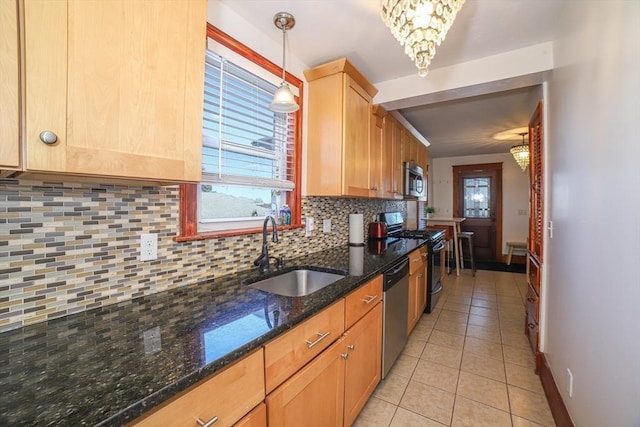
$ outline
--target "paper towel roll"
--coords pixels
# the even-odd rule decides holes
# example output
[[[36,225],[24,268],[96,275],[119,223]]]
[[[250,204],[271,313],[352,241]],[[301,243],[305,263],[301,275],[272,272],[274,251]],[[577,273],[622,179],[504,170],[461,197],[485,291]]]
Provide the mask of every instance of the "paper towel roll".
[[[360,276],[363,274],[364,260],[364,246],[349,246],[349,275],[354,276]]]
[[[364,235],[363,214],[349,214],[349,245],[364,245]]]

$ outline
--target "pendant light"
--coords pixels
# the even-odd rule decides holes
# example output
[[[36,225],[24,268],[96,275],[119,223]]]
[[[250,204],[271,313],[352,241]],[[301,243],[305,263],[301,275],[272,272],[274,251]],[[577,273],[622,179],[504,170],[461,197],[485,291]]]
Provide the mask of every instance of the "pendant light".
[[[285,66],[286,31],[294,27],[295,23],[294,17],[290,14],[286,12],[279,12],[274,16],[273,20],[276,27],[282,30],[283,40],[282,82],[277,90],[275,91],[273,100],[269,107],[272,111],[277,112],[288,113],[297,111],[299,107],[291,90],[285,79],[286,68]]]
[[[529,133],[526,132],[518,134],[522,136],[522,144],[514,146],[510,149],[510,151],[516,161],[523,171],[524,171],[529,164],[529,147],[525,143],[524,137]]]

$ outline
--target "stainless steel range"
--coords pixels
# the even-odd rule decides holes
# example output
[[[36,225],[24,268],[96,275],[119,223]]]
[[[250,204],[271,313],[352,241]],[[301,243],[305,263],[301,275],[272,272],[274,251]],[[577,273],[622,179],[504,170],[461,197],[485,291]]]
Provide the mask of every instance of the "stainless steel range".
[[[404,239],[420,239],[427,240],[427,273],[426,277],[427,297],[427,304],[424,312],[429,313],[435,308],[443,288],[442,278],[445,243],[445,234],[444,230],[421,229],[413,230],[407,230],[403,229],[404,218],[401,212],[391,212],[379,214],[380,221],[387,222],[388,236]]]

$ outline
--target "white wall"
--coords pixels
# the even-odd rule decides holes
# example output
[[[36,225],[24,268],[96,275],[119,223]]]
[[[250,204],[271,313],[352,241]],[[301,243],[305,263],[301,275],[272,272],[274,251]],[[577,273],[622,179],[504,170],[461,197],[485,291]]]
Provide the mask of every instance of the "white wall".
[[[529,183],[528,168],[523,172],[517,164],[510,153],[502,154],[440,158],[432,159],[429,169],[429,205],[436,207],[436,216],[451,217],[453,205],[453,179],[452,166],[459,165],[490,163],[503,163],[503,218],[502,253],[507,254],[506,241],[527,241],[529,210],[528,189]],[[520,215],[518,211],[525,211]]]
[[[577,427],[640,426],[640,229],[640,129],[640,1],[573,1],[566,3],[566,14],[558,17],[564,34],[554,41],[554,70],[548,86],[546,137],[546,169],[548,173],[546,207],[554,226],[553,238],[546,241],[543,313],[544,350],[564,401]],[[568,367],[573,373],[573,397],[568,394]]]

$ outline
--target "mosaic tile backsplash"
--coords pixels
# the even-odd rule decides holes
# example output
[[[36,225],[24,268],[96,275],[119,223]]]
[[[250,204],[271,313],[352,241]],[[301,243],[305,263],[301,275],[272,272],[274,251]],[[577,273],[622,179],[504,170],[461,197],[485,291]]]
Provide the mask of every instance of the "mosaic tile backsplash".
[[[218,277],[254,267],[252,262],[260,254],[261,234],[247,235],[180,243],[173,241],[179,229],[179,187],[145,187],[58,182],[40,182],[0,178],[0,332],[193,283],[205,278]],[[280,243],[270,245],[270,254],[290,258],[346,244],[348,239],[348,213],[363,213],[366,225],[377,212],[406,210],[405,202],[344,198],[304,197],[302,216],[315,218],[316,228],[311,237],[305,237],[304,228],[279,232]],[[156,233],[158,237],[158,260],[139,262],[139,236],[144,233]],[[331,219],[331,233],[322,233],[322,219]]]

